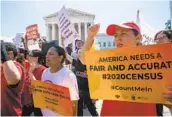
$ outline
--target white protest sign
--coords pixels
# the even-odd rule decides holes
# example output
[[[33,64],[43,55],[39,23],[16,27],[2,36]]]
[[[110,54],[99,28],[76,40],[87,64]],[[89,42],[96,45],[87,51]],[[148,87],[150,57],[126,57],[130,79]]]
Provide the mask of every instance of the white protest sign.
[[[13,40],[13,41],[17,48],[24,48],[24,45],[22,41],[22,36],[23,38],[24,33],[17,33],[14,39]]]
[[[31,51],[35,49],[36,49],[40,50],[38,42],[38,40],[28,40],[27,44],[29,52],[30,51]]]
[[[64,37],[65,40],[64,41],[65,48],[67,46],[77,39],[81,39],[80,38],[74,27],[75,26],[71,24],[73,23],[71,23],[67,9],[66,9],[64,5],[62,8],[58,13],[57,18],[58,22],[58,26],[60,27],[61,36]]]
[[[137,12],[137,17],[136,22],[139,26],[141,30],[142,36],[142,44],[145,45],[155,44],[154,39],[154,37],[157,31],[150,26],[144,19],[143,15],[140,16],[139,9]]]

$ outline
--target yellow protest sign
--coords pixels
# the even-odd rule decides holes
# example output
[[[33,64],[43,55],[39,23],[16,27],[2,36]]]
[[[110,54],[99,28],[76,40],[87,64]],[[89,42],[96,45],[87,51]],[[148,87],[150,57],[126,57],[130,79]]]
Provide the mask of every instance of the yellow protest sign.
[[[56,85],[49,83],[42,82],[40,81],[32,80],[31,85],[31,90],[33,95],[34,105],[35,107],[42,108],[46,108],[52,111],[65,116],[71,116],[73,115],[72,106],[72,102],[70,100],[70,95],[69,90],[68,88],[57,85]]]
[[[168,91],[168,86],[172,85],[172,56],[171,52],[172,48],[172,43],[167,44],[155,45],[126,48],[119,48],[107,50],[95,51],[89,52],[85,52],[86,61],[90,92],[92,100],[93,99],[115,100],[119,100],[135,102],[160,103],[172,104],[172,102],[164,99],[164,93],[172,93],[172,91]]]

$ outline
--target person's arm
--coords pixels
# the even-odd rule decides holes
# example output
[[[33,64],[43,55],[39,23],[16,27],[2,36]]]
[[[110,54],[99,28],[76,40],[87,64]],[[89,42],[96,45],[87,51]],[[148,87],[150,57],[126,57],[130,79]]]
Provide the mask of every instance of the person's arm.
[[[64,39],[65,38],[61,37],[61,44],[65,51],[66,58],[71,64],[73,61],[73,59],[68,53],[65,46],[64,45]]]
[[[71,63],[73,62],[73,59],[67,52],[65,48],[66,59]]]
[[[73,114],[73,116],[77,116],[77,113],[78,109],[77,111],[78,107],[78,101],[72,101]]]
[[[38,65],[34,62],[30,62],[30,66],[28,74],[30,79],[32,80],[36,80],[35,76],[34,76],[33,72],[36,68]]]
[[[12,60],[10,60],[3,63],[3,69],[4,75],[9,86],[10,85],[15,85],[19,82],[21,78],[21,74],[19,70],[19,67],[18,69]]]
[[[36,80],[36,79],[33,73],[31,72],[29,72],[29,78],[32,80]]]
[[[92,26],[88,29],[88,36],[86,41],[82,49],[80,54],[79,59],[83,65],[84,64],[85,64],[84,52],[87,51],[89,51],[92,46],[94,42],[94,38],[98,32],[100,27],[100,25],[98,24],[96,24]]]

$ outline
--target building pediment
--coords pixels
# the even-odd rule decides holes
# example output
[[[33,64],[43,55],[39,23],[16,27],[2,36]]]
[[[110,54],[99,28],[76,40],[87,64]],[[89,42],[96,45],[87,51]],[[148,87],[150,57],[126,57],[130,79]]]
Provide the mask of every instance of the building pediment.
[[[68,12],[69,12],[69,16],[72,17],[82,17],[93,18],[94,20],[95,16],[96,15],[88,13],[81,11],[70,8],[67,8]],[[55,12],[55,13],[48,15],[42,18],[45,20],[52,18],[56,18],[56,17],[58,14],[58,12]]]

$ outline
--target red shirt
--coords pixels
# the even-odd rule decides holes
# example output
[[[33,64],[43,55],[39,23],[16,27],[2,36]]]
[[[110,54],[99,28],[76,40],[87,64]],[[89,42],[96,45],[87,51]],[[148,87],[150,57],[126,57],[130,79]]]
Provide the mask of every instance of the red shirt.
[[[36,79],[41,81],[43,71],[47,68],[41,65],[33,71],[33,73]]]
[[[30,89],[31,83],[31,81],[28,75],[28,72],[27,74],[27,79],[25,83],[24,92],[24,105],[33,105],[33,102],[32,95],[29,89]],[[41,81],[42,74],[44,70],[45,69],[47,68],[41,65],[33,71],[33,75],[34,75],[36,79]]]
[[[30,62],[29,64],[28,60],[24,60],[24,65],[23,65],[25,69],[26,72],[28,72],[30,67]]]
[[[114,101],[107,100],[103,101],[101,113],[100,115],[103,116],[157,116],[156,109],[156,104],[146,103],[129,102],[121,101]]]
[[[3,72],[3,68],[1,66],[1,115],[4,116],[21,116],[22,114],[21,96],[22,91],[23,91],[25,76],[23,68],[19,63],[15,62],[14,62],[19,71],[21,75],[21,79],[16,87],[13,87],[8,85]]]

